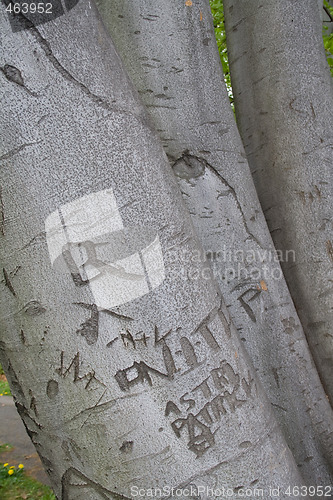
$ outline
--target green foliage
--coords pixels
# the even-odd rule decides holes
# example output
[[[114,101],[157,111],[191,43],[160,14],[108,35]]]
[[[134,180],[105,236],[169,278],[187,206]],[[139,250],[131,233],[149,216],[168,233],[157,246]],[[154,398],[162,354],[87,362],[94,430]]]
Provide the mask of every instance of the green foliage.
[[[25,475],[23,471],[23,466],[21,463],[18,467],[12,466],[8,464],[0,464],[0,498],[3,500],[56,500],[56,498],[52,492],[51,489],[35,480]]]
[[[233,103],[233,96],[230,76],[226,37],[224,21],[223,0],[210,0],[210,4],[214,23],[215,35],[218,47],[224,74],[224,77],[230,101]],[[323,0],[323,7],[331,21],[326,24],[331,24],[331,30],[327,25],[323,27],[323,40],[328,63],[333,77],[333,7],[331,7],[327,0]]]
[[[210,4],[214,23],[215,35],[218,47],[223,70],[226,85],[230,101],[233,107],[233,96],[230,76],[229,67],[228,55],[227,50],[226,35],[225,30],[224,21],[223,0],[210,0]]]
[[[323,39],[325,51],[328,63],[329,64],[332,77],[333,77],[333,20],[333,9],[328,2],[324,0],[323,7],[329,19],[329,21],[324,25],[323,30]],[[329,26],[327,26],[330,25],[330,29]]]

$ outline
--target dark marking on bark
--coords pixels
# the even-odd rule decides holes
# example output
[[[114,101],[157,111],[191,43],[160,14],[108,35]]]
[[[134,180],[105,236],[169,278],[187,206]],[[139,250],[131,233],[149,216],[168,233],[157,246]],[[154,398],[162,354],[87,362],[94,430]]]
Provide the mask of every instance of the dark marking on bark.
[[[8,64],[5,64],[4,67],[0,68],[7,80],[15,83],[23,87],[24,87],[24,81],[20,70],[17,68]]]
[[[65,369],[64,364],[64,351],[62,351],[61,354],[61,364],[60,368],[56,369],[56,373],[63,377],[67,377],[66,376],[71,370],[73,366],[74,368],[74,376],[73,381],[75,382],[80,379],[79,378],[80,358],[80,354],[79,352],[75,355],[67,369]]]
[[[194,399],[190,398],[185,399],[185,396],[188,396],[189,393],[187,391],[185,394],[180,397],[180,402],[182,405],[187,404],[186,412],[187,411],[188,411],[194,407],[195,407],[195,403],[196,404]]]
[[[224,416],[227,412],[223,404],[223,398],[221,395],[217,395],[210,403],[210,406],[215,419],[220,422],[222,416]]]
[[[48,458],[41,454],[41,453],[38,449],[38,454],[42,462],[44,467],[48,473],[52,473],[54,469],[54,465],[52,463]]]
[[[97,306],[94,304],[86,304],[81,302],[79,303],[74,303],[74,304],[89,310],[91,311],[91,317],[80,325],[80,328],[76,332],[84,337],[88,345],[93,345],[97,342],[98,338],[99,318],[99,312]]]
[[[3,273],[5,285],[10,291],[13,295],[15,297],[16,297],[16,293],[13,287],[9,278],[9,276],[4,267],[3,269]]]
[[[119,386],[122,391],[128,391],[131,387],[141,383],[148,382],[149,385],[152,386],[152,379],[150,374],[153,374],[159,377],[164,378],[170,378],[168,373],[166,374],[156,369],[149,366],[143,361],[137,362],[135,361],[132,365],[125,369],[116,371],[115,378]],[[133,377],[133,370],[135,375],[133,379]],[[129,374],[131,378],[127,378]]]
[[[26,340],[25,335],[23,329],[21,329],[20,332],[20,339],[23,344],[26,344]]]
[[[214,351],[216,351],[220,349],[220,347],[216,340],[211,331],[207,325],[204,325],[200,330],[201,335],[202,335],[206,342],[209,347]]]
[[[278,376],[278,372],[276,368],[273,368],[271,369],[275,380],[278,388],[280,387],[279,378]]]
[[[43,429],[43,426],[37,422],[37,420],[32,417],[26,407],[22,404],[16,401],[15,400],[15,405],[20,416],[23,422],[27,432],[31,440],[36,447],[41,445],[37,440],[38,435],[39,431]],[[36,451],[40,454],[38,450]]]
[[[58,395],[59,391],[59,385],[57,381],[53,380],[49,380],[47,386],[46,391],[47,395],[51,400],[55,398]]]
[[[81,455],[81,449],[73,439],[69,439],[67,440],[63,440],[61,446],[62,449],[66,455],[68,459],[68,460],[72,462],[73,460],[72,456],[74,455],[76,458],[82,462]]]
[[[329,239],[326,243],[326,245],[327,253],[329,257],[333,264],[333,246],[331,241]]]
[[[170,379],[172,379],[177,370],[172,354],[170,349],[164,341],[164,344],[162,348],[162,353],[165,366],[167,370],[168,376],[169,374]]]
[[[180,344],[187,364],[192,368],[193,368],[199,365],[199,364],[194,348],[191,343],[186,337],[182,337],[180,340]]]
[[[14,66],[5,63],[4,67],[0,67],[0,71],[3,73],[7,80],[16,84],[23,88],[24,90],[34,97],[38,97],[38,94],[34,92],[27,88],[24,82],[21,71],[17,68]]]
[[[101,312],[105,313],[120,320],[127,321],[134,321],[134,319],[126,315],[121,314],[112,310],[106,309],[100,309],[100,313]]]
[[[30,409],[32,409],[36,417],[38,417],[38,412],[36,399],[31,390],[30,388],[29,390],[29,395],[31,399],[30,402]]]
[[[7,374],[10,382],[11,388],[15,399],[18,395],[20,397],[22,401],[25,401],[25,396],[20,383],[19,381],[16,373],[4,350],[5,349],[1,349],[4,351],[4,355],[6,358],[5,362],[7,367]]]
[[[239,491],[244,488],[244,485],[239,485],[241,486],[238,486],[234,488],[233,487],[233,492],[236,494],[238,494]]]
[[[285,412],[289,411],[287,409],[277,404],[273,403],[271,403],[271,405],[277,408],[278,408],[283,411]]]
[[[249,381],[248,383],[244,377],[241,382],[242,386],[242,387],[248,399],[251,395],[252,391],[252,387],[255,386],[255,382],[253,378],[251,378],[251,374],[249,372],[248,375]]]
[[[46,312],[46,310],[42,305],[40,302],[34,300],[29,302],[28,302],[22,309],[26,315],[31,316],[38,316]]]
[[[114,342],[120,339],[118,338],[120,337],[115,337],[115,338],[108,342],[106,346],[107,348],[111,348]]]
[[[2,188],[0,185],[0,231],[3,236],[5,235],[5,221],[4,208],[4,204],[2,194]]]
[[[145,20],[150,21],[157,21],[157,20],[160,16],[157,15],[147,14],[147,17],[145,17],[141,14],[140,13],[140,17]]]
[[[203,320],[198,326],[191,334],[192,335],[199,332],[200,333],[207,344],[209,348],[215,351],[220,347],[208,326],[210,322],[214,319],[219,312],[221,305],[220,306],[213,309]]]
[[[181,418],[174,421],[171,425],[173,430],[178,438],[181,436],[181,432],[185,426],[187,430],[189,439],[187,444],[188,448],[196,454],[197,458],[201,456],[210,448],[215,444],[215,440],[214,435],[211,431],[208,426],[199,421],[197,417],[190,413],[187,418]]]
[[[96,500],[131,500],[131,499],[123,495],[107,489],[90,479],[77,469],[71,467],[66,471],[62,477],[62,500],[70,500],[74,497],[87,498],[93,498]]]
[[[133,348],[136,349],[136,345],[133,336],[129,330],[126,330],[126,334],[122,333],[121,334],[121,338],[125,347],[127,348],[130,345],[128,344],[132,344]]]
[[[238,299],[240,303],[250,318],[253,322],[256,322],[256,317],[253,310],[252,309],[249,305],[244,299],[247,295],[253,291],[254,293],[251,297],[247,299],[248,301],[249,302],[254,300],[260,295],[261,291],[256,288],[255,289],[251,288],[247,290],[238,297]]]
[[[122,453],[128,453],[132,452],[134,443],[133,441],[124,441],[119,449]]]
[[[85,286],[89,284],[89,280],[87,279],[85,280],[82,278],[78,268],[74,260],[70,251],[66,248],[64,248],[62,252],[62,255],[67,266],[71,274],[74,284],[79,287]]]
[[[220,309],[219,308],[218,314],[222,322],[225,332],[227,336],[227,337],[231,338],[231,331],[230,326],[222,310]],[[217,347],[220,348],[220,346]]]
[[[181,412],[176,404],[172,401],[168,401],[166,405],[165,412],[165,416],[169,416],[171,412],[177,415],[180,415],[181,413]]]
[[[171,329],[164,334],[165,335],[160,336],[159,331],[157,326],[155,324],[154,340],[155,338],[155,346],[159,343],[165,341],[165,340],[170,333],[171,335],[172,330],[173,329]]]
[[[200,384],[191,390],[194,392],[200,389],[203,395],[206,399],[210,399],[211,395],[212,395],[211,390],[209,386],[207,380],[210,378],[208,377],[203,381]]]

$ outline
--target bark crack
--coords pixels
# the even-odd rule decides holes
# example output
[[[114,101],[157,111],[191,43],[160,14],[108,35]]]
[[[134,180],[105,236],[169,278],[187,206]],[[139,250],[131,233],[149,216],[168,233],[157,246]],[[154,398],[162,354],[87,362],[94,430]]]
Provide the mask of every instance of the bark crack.
[[[48,59],[52,65],[61,75],[65,79],[76,86],[96,104],[104,109],[112,112],[131,116],[144,125],[147,125],[140,116],[128,110],[122,109],[110,104],[109,102],[102,97],[95,94],[89,90],[90,89],[73,76],[58,60],[53,53],[50,45],[47,40],[43,37],[34,24],[21,13],[15,15],[15,16],[33,36],[42,49]]]
[[[19,146],[11,150],[0,157],[0,160],[6,160],[11,158],[18,153],[27,147],[32,145],[39,144],[43,141],[35,141],[37,142],[26,143]]]

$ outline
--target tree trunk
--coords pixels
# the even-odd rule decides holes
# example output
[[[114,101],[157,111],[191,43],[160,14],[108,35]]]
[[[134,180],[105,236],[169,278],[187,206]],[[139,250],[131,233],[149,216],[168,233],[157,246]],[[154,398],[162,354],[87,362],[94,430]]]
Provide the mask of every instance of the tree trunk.
[[[333,428],[332,413],[311,358],[306,340],[282,273],[256,193],[224,85],[208,1],[180,3],[175,1],[148,0],[115,0],[111,3],[99,0],[98,4],[104,21],[111,33],[132,80],[135,84],[159,134],[178,180],[186,204],[192,216],[192,220],[206,253],[199,256],[203,260],[209,260],[234,322],[261,378],[285,435],[308,484],[328,484],[332,481],[327,461],[333,466]],[[286,251],[281,258],[289,258]]]
[[[195,492],[185,498],[194,498],[197,486],[229,487],[234,491],[241,486],[263,488],[267,497],[270,487],[281,487],[280,498],[291,498],[283,491],[290,485],[303,483],[292,456],[281,435],[263,393],[206,266],[190,258],[201,250],[159,141],[149,127],[143,111],[91,1],[81,0],[71,11],[54,21],[36,27],[23,16],[16,16],[16,31],[12,32],[4,7],[0,8],[3,35],[2,86],[6,96],[1,181],[3,277],[1,293],[1,361],[8,376],[19,413],[45,465],[58,499],[122,499],[135,496],[134,488],[193,487]],[[207,280],[190,279],[205,272]],[[211,498],[205,490],[200,498]]]
[[[324,52],[322,40],[322,25],[316,3],[309,0],[302,1],[302,8],[290,1],[273,2],[225,0],[225,13],[231,71],[236,109],[237,121],[260,199],[276,248],[280,250],[295,249],[296,262],[283,262],[283,270],[327,394],[333,404],[333,320],[332,297],[333,290],[332,159],[332,133],[333,125],[332,102],[332,83]]]

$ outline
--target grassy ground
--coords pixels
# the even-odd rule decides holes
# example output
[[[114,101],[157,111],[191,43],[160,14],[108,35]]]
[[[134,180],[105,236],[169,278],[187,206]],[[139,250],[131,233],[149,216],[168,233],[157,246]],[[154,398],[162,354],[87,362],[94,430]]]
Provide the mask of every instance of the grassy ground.
[[[15,467],[8,463],[0,463],[0,500],[57,500],[51,489],[25,474],[23,466]],[[8,383],[0,364],[0,396],[7,395],[11,395]],[[10,451],[13,447],[9,444],[5,443],[0,445],[0,453]]]
[[[1,364],[0,367],[0,396],[7,395],[11,395],[10,388],[3,370]]]
[[[0,496],[1,500],[57,500],[50,488],[27,476],[24,472],[23,467],[14,467],[7,463],[3,464],[0,464]]]

